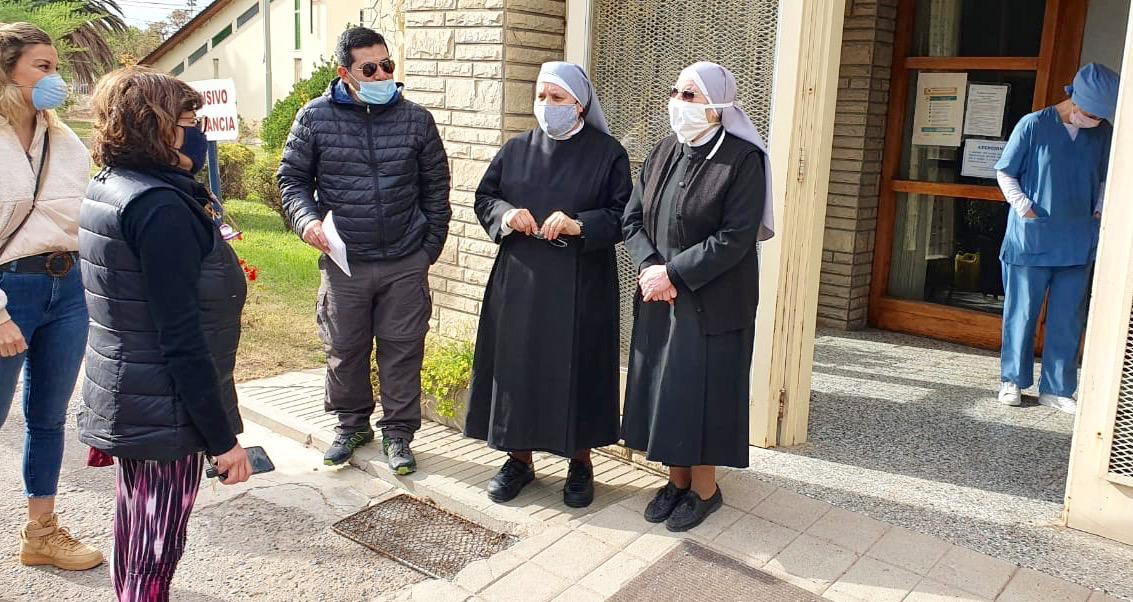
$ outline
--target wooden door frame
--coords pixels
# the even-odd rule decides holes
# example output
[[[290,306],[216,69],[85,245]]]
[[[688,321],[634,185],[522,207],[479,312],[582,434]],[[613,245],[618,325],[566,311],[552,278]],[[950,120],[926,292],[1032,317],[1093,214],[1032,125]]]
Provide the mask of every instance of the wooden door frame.
[[[915,22],[917,0],[899,0],[882,170],[869,302],[869,324],[875,327],[996,350],[1001,346],[1001,318],[996,315],[923,301],[906,300],[888,296],[898,193],[913,193],[1004,202],[1003,194],[995,186],[911,181],[898,178],[904,147],[904,132],[910,72],[970,70],[1033,71],[1036,75],[1033,109],[1037,110],[1064,98],[1062,85],[1071,81],[1078,68],[1089,0],[1047,0],[1039,57],[908,57]]]
[[[1085,354],[1081,373],[1080,404],[1076,421],[1064,502],[1063,520],[1067,526],[1133,545],[1133,478],[1110,473],[1110,457],[1113,452],[1115,424],[1128,350],[1130,329],[1130,310],[1133,300],[1133,232],[1127,225],[1133,217],[1133,205],[1118,202],[1103,211],[1096,270],[1113,277],[1096,280],[1092,288],[1089,322],[1085,339]],[[1109,185],[1115,190],[1128,190],[1133,184],[1133,172],[1115,168],[1133,161],[1133,88],[1130,82],[1133,77],[1133,23],[1131,19],[1127,33],[1123,64],[1123,75],[1111,152]]]

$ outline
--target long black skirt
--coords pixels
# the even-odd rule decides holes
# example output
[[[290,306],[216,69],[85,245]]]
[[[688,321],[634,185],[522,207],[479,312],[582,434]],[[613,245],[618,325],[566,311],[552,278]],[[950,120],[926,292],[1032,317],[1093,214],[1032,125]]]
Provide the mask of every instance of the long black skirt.
[[[748,467],[750,373],[755,326],[717,335],[703,335],[691,294],[683,289],[675,304],[637,302],[623,417],[623,437],[628,447],[646,452],[648,459],[671,466],[706,465]]]

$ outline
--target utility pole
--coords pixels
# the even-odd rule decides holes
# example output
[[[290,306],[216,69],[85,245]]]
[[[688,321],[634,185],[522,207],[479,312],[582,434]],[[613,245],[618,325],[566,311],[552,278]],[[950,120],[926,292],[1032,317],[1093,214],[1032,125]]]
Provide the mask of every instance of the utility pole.
[[[272,70],[271,36],[270,19],[271,0],[262,0],[262,5],[264,40],[265,83],[266,87],[266,107],[265,116],[271,113],[273,105]]]

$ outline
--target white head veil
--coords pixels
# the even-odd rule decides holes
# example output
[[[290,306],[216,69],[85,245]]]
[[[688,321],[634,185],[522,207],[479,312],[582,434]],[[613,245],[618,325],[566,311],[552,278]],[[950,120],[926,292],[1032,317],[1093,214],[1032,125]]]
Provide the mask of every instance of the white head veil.
[[[582,68],[573,63],[558,61],[543,63],[536,82],[536,87],[545,82],[555,84],[563,88],[569,93],[582,105],[584,120],[587,124],[607,134],[611,133],[598,96]]]
[[[746,141],[758,147],[763,156],[766,185],[766,192],[763,213],[757,238],[761,242],[774,236],[774,214],[770,158],[765,144],[757,128],[742,109],[736,106],[737,84],[734,76],[726,67],[710,62],[698,62],[684,69],[677,80],[689,79],[696,83],[710,104],[720,106],[715,109],[721,116],[721,123],[726,133]],[[710,160],[716,154],[725,137],[721,136],[716,146],[708,156]]]

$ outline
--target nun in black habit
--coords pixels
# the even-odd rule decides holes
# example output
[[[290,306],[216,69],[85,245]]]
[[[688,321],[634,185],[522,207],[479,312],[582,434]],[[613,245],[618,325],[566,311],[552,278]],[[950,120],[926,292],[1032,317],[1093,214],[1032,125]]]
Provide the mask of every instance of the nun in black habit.
[[[564,503],[576,508],[591,504],[594,493],[590,449],[618,442],[619,370],[618,285],[614,247],[621,239],[620,219],[632,189],[627,152],[610,134],[601,105],[581,67],[566,62],[545,63],[537,80],[534,112],[540,126],[507,142],[495,157],[477,189],[475,207],[478,218],[492,240],[500,245],[485,293],[478,331],[465,434],[509,453],[509,458],[488,486],[488,497],[497,503],[512,500],[535,476],[532,451],[544,451],[571,459],[564,488]]]
[[[773,236],[768,156],[757,129],[736,105],[736,81],[727,68],[711,63],[697,63],[682,71],[670,93],[669,114],[674,134],[659,142],[647,158],[623,217],[627,249],[639,271],[639,295],[635,300],[633,334],[624,411],[623,434],[627,447],[647,452],[647,458],[670,466],[670,479],[644,511],[647,521],[664,522],[671,532],[692,529],[722,505],[722,495],[715,481],[715,465],[747,467],[749,382],[759,281],[756,242]]]

